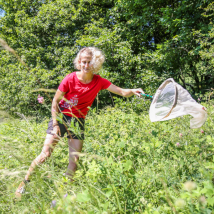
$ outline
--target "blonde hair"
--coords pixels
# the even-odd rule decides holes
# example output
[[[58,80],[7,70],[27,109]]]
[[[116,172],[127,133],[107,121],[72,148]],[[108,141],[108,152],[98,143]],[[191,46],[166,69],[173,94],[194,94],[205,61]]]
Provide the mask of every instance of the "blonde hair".
[[[103,62],[104,64],[105,58],[102,52],[102,51],[97,48],[93,47],[86,47],[82,49],[81,49],[74,60],[74,65],[76,69],[81,70],[81,66],[79,62],[80,60],[81,62],[81,54],[84,53],[85,53],[92,56],[92,60],[91,62],[93,66],[94,73],[99,73],[97,72],[101,69]]]

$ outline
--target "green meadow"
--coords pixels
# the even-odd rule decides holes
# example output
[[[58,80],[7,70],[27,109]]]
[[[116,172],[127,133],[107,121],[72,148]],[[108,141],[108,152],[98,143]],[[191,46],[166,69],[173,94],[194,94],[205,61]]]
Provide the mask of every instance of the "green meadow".
[[[38,121],[34,118],[27,118],[20,114],[20,119],[8,118],[2,119],[0,125],[0,213],[97,213],[101,214],[114,213],[132,213],[155,214],[182,213],[180,214],[213,213],[214,203],[214,187],[212,182],[214,171],[213,155],[214,151],[214,135],[213,131],[214,123],[214,106],[210,103],[203,103],[208,112],[208,119],[201,129],[190,129],[190,115],[163,122],[150,123],[148,112],[137,113],[130,109],[108,107],[98,112],[91,110],[86,120],[86,136],[83,149],[73,183],[70,183],[64,175],[68,164],[68,147],[66,138],[62,138],[49,160],[36,171],[21,201],[14,201],[14,193],[26,172],[31,162],[41,151],[45,137],[49,118]]]

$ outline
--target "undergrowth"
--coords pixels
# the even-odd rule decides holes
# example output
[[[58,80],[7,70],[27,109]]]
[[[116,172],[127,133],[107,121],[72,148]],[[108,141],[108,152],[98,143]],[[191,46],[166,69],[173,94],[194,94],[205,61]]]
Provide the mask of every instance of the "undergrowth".
[[[189,116],[181,117],[170,121],[151,123],[147,113],[136,113],[131,110],[127,112],[114,108],[107,108],[95,114],[92,110],[86,120],[86,129],[84,147],[75,176],[75,180],[71,185],[64,175],[68,164],[68,147],[66,138],[61,139],[50,159],[36,171],[21,201],[14,201],[14,192],[23,178],[31,162],[41,151],[45,137],[48,123],[48,118],[39,123],[34,118],[10,119],[4,120],[0,125],[0,213],[132,213],[142,213],[146,214],[171,213],[213,213],[214,201],[214,188],[212,182],[214,171],[213,155],[214,151],[214,136],[213,129],[214,109],[212,105],[204,104],[208,109],[208,118],[202,129],[189,129]]]

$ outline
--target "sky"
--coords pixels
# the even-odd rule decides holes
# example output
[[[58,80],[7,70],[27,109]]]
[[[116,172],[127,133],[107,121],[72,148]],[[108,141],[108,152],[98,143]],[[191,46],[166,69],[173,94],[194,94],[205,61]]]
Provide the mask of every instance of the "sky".
[[[3,17],[5,13],[6,12],[0,9],[0,17]]]

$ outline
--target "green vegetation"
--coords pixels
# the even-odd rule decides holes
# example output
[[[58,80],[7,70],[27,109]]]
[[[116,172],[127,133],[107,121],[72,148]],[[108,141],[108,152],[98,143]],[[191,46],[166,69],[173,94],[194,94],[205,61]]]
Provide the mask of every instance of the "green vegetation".
[[[92,109],[86,121],[86,137],[74,183],[70,184],[63,174],[67,168],[68,160],[68,153],[67,138],[62,139],[49,160],[39,168],[33,177],[22,200],[18,202],[13,203],[14,193],[19,183],[22,179],[31,161],[40,153],[43,143],[48,120],[44,120],[40,123],[36,123],[34,119],[21,119],[7,120],[0,124],[0,158],[1,162],[0,197],[0,213],[7,213],[137,213],[151,214],[165,213],[181,213],[185,214],[212,213],[214,206],[212,177],[214,173],[213,153],[214,149],[214,140],[213,127],[214,109],[213,105],[204,104],[208,109],[209,117],[202,129],[190,130],[189,125],[189,117],[187,116],[164,122],[150,123],[147,113],[136,113],[130,108],[129,112],[117,108],[108,107],[97,114]]]
[[[96,46],[104,52],[106,59],[101,75],[120,87],[131,88],[137,88],[142,87],[147,94],[153,95],[160,83],[167,78],[172,77],[192,94],[197,97],[201,94],[209,92],[214,83],[213,68],[213,14],[214,5],[211,0],[184,0],[180,1],[164,0],[155,1],[147,0],[135,0],[131,1],[123,0],[47,0],[41,1],[29,0],[5,0],[0,2],[0,8],[6,12],[1,19],[0,32],[0,38],[4,39],[18,54],[29,67],[31,71],[20,65],[14,57],[5,50],[0,50],[0,106],[10,113],[21,112],[31,115],[39,111],[47,116],[47,112],[36,103],[37,94],[33,90],[41,88],[37,80],[47,89],[56,89],[65,75],[75,70],[72,63],[79,49],[84,46]],[[100,106],[113,104],[108,92],[104,92],[99,96]],[[41,92],[42,97],[46,95]]]
[[[23,66],[11,53],[4,49],[0,49],[0,191],[0,213],[121,213],[168,214],[172,213],[195,214],[199,213],[212,214],[214,209],[214,189],[212,181],[214,172],[213,154],[214,148],[213,119],[214,111],[213,100],[214,74],[213,70],[214,62],[214,28],[213,24],[214,4],[211,0],[184,0],[180,1],[168,0],[101,0],[5,0],[0,2],[0,21],[0,38],[6,41],[16,52],[27,66]],[[53,97],[53,93],[65,75],[74,71],[73,61],[79,49],[85,46],[96,46],[104,52],[106,61],[100,73],[102,77],[109,79],[112,83],[124,88],[141,88],[148,94],[153,95],[162,81],[169,77],[173,78],[208,108],[209,117],[202,130],[189,130],[189,116],[164,122],[150,123],[148,115],[149,100],[134,97],[122,100],[106,91],[100,92],[95,102],[96,109],[92,107],[86,122],[86,139],[74,183],[70,184],[63,174],[68,165],[68,151],[66,138],[62,139],[51,157],[35,174],[22,201],[13,201],[15,191],[31,162],[41,151],[46,133],[48,117],[50,117],[50,100],[44,91],[39,91],[40,95],[45,98],[45,106],[37,103],[38,89],[43,88]],[[21,119],[10,118],[10,114],[21,117]]]

